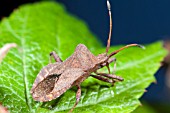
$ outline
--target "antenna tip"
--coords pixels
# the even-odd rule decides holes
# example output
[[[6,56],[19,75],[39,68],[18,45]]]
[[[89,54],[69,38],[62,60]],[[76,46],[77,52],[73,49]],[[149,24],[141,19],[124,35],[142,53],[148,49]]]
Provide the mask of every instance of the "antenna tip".
[[[138,44],[137,45],[137,46],[143,49],[146,49],[145,46]]]
[[[107,5],[109,12],[111,10],[111,6],[109,0],[107,0]]]

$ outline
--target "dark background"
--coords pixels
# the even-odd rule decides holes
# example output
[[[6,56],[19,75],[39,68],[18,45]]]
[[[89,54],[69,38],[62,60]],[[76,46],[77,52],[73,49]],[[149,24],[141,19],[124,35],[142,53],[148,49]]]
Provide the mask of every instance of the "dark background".
[[[170,9],[169,4],[170,6],[170,0],[110,0],[112,8],[113,24],[112,42],[110,43],[113,45],[121,44],[136,43],[150,43],[158,40],[162,40],[165,36],[167,38],[170,34],[170,15],[169,13]],[[105,46],[107,41],[109,28],[109,19],[107,10],[106,5],[106,0],[55,0],[64,4],[69,12],[85,21],[88,25],[90,29],[102,42]],[[165,72],[167,67],[162,67],[155,75],[157,79],[157,84],[153,84],[148,88],[148,92],[144,94],[141,100],[150,104],[154,109],[160,113],[168,113],[167,109],[169,109],[170,105],[170,94],[168,89],[165,84]],[[16,8],[20,5],[25,3],[39,1],[37,0],[0,0],[0,18],[7,16]]]

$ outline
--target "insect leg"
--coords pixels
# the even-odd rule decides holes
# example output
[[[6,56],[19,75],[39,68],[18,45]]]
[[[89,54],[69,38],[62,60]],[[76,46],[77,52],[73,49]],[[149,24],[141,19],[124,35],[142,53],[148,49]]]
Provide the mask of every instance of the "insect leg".
[[[114,62],[113,74],[115,72],[116,68],[116,58],[110,58],[107,63],[104,63],[101,67],[101,68],[105,66],[108,68],[109,73],[110,75],[110,70],[109,65],[110,63]]]
[[[81,97],[81,89],[80,85],[77,85],[78,91],[77,89],[76,98],[76,102],[72,108],[69,112],[70,113],[71,113],[79,102]]]
[[[107,68],[110,75],[110,70],[109,63],[107,61],[106,66]]]
[[[113,71],[113,75],[115,73],[116,69],[116,59],[115,57],[113,63],[114,61]],[[115,82],[113,77],[112,80],[112,85],[114,85],[114,81]],[[109,72],[109,74],[110,74],[110,73]]]
[[[119,76],[117,76],[113,74],[100,73],[96,73],[96,74],[109,78],[116,80],[115,79],[119,81],[123,81],[124,79]]]
[[[93,75],[89,75],[99,80],[110,83],[113,83],[112,80],[111,80],[107,78],[101,77],[103,76]]]
[[[109,64],[113,62],[116,62],[116,58],[111,58],[107,61],[109,62],[105,63],[104,62],[101,66],[101,68],[107,65],[107,63]]]
[[[115,60],[114,61],[113,72],[114,74],[116,70],[116,58],[114,58]]]
[[[53,57],[54,58],[56,62],[62,62],[61,58],[53,51],[50,53],[50,64],[52,60],[51,57]]]
[[[110,75],[110,71],[109,64],[113,62],[114,62],[113,73],[115,72],[116,68],[116,58],[110,58],[107,63],[104,63],[101,67],[107,66],[106,67],[108,68],[109,72]],[[112,77],[113,85],[114,83],[114,79]]]

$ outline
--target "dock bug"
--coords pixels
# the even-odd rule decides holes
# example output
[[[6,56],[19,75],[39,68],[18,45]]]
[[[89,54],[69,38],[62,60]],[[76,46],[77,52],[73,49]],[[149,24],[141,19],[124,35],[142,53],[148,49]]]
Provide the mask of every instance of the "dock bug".
[[[109,64],[115,61],[116,59],[111,57],[120,51],[124,49],[133,46],[143,47],[141,45],[137,44],[130,44],[123,47],[109,54],[108,53],[110,47],[110,43],[112,30],[112,24],[111,7],[109,1],[110,0],[107,0],[107,5],[109,13],[110,21],[110,27],[109,36],[107,44],[106,52],[103,53],[96,56],[91,53],[86,46],[82,44],[78,44],[73,54],[68,58],[64,61],[62,61],[58,55],[54,52],[50,52],[50,56],[54,57],[54,58],[56,62],[55,63],[51,63],[41,69],[41,70],[37,76],[32,87],[31,92],[33,99],[36,101],[44,102],[49,101],[55,99],[74,86],[76,86],[78,90],[77,89],[76,98],[76,102],[70,111],[71,113],[80,100],[81,94],[81,89],[80,84],[86,79],[90,76],[100,80],[114,84],[117,81],[123,81],[123,78],[120,77],[113,74],[110,74],[110,71]],[[109,73],[99,73],[96,71],[105,66],[108,68]],[[91,73],[95,73],[96,74],[91,74]]]

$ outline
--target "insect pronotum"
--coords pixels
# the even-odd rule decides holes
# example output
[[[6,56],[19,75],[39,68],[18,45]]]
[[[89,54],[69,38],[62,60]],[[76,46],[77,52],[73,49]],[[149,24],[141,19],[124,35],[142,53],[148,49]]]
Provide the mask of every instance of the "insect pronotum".
[[[112,24],[111,7],[109,1],[110,0],[107,0],[107,5],[109,13],[110,21],[110,27],[109,36],[107,44],[106,52],[103,53],[96,56],[95,56],[88,50],[86,46],[82,44],[78,44],[73,54],[63,62],[61,59],[54,51],[50,53],[50,56],[54,58],[56,62],[55,63],[51,63],[41,69],[35,80],[31,90],[31,93],[34,100],[37,101],[43,102],[50,101],[57,98],[69,89],[74,86],[76,86],[78,90],[77,89],[76,98],[76,102],[70,111],[71,113],[80,100],[81,94],[81,89],[80,84],[86,79],[90,76],[100,80],[114,84],[117,81],[123,81],[123,78],[120,77],[110,73],[109,63],[115,62],[116,59],[111,57],[113,56],[122,50],[129,47],[133,46],[144,47],[138,44],[130,44],[123,47],[109,54],[108,53],[110,46],[111,35],[112,29]],[[107,66],[109,73],[100,73],[96,71],[100,69],[100,68]],[[91,74],[91,73],[95,73],[96,74]]]

